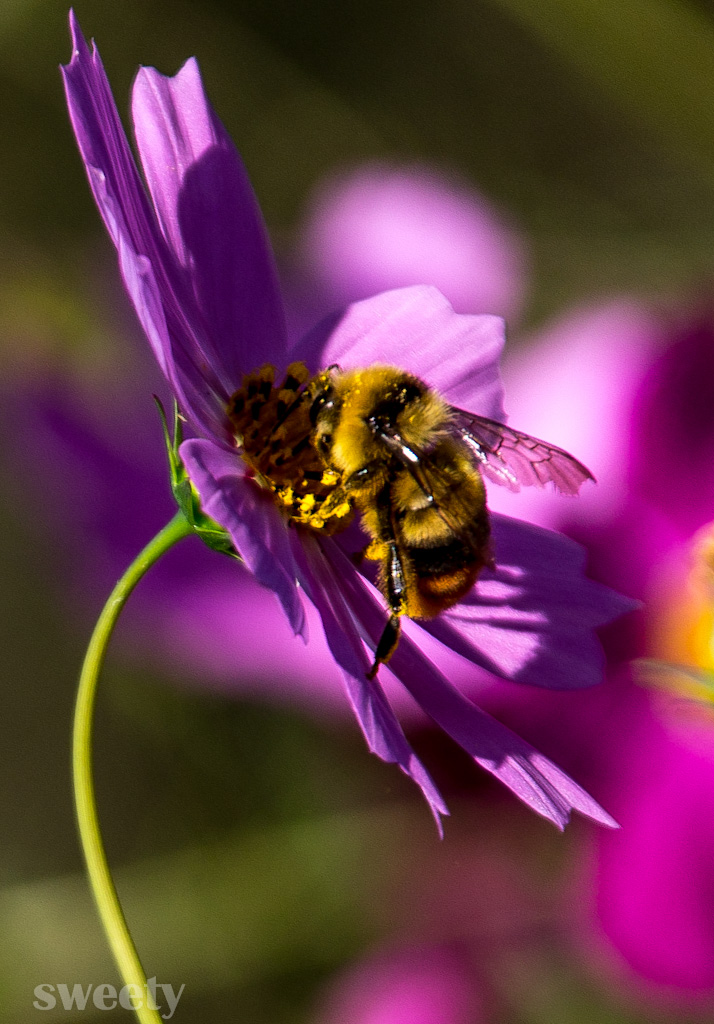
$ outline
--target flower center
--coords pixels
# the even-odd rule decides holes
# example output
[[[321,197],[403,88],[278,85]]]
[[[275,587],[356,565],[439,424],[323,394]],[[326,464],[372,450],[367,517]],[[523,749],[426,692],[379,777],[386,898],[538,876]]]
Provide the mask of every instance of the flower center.
[[[285,378],[279,385],[275,384],[276,369],[270,363],[243,377],[242,387],[232,395],[228,407],[228,418],[243,459],[254,472],[256,481],[263,488],[271,491],[277,504],[284,509],[292,521],[317,531],[334,533],[345,528],[351,520],[355,505],[340,488],[340,475],[327,467],[312,443],[313,428],[310,413],[313,397],[310,388],[311,376],[303,362],[295,362],[288,366]]]

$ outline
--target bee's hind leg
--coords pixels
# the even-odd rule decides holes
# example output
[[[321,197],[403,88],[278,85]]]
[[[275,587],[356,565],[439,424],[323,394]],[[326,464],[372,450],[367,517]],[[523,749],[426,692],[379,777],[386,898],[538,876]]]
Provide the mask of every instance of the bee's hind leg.
[[[371,668],[367,674],[367,679],[374,679],[381,664],[386,663],[394,652],[398,644],[401,631],[401,620],[399,616],[395,615],[391,615],[380,638],[375,651],[375,661]]]
[[[390,617],[376,647],[374,663],[366,677],[373,680],[380,665],[387,662],[394,652],[398,644],[401,631],[400,616],[406,612],[407,604],[407,584],[404,566],[396,540],[392,538],[387,543],[387,552],[383,567],[383,579],[390,612]]]

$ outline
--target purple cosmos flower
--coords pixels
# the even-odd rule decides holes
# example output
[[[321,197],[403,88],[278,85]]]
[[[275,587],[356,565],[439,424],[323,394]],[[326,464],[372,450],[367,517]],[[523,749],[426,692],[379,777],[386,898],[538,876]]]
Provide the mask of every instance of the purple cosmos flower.
[[[473,971],[466,958],[448,947],[433,946],[384,951],[357,965],[334,983],[318,1018],[321,1024],[475,1024],[484,1018],[475,989]]]
[[[240,158],[205,97],[196,61],[190,59],[173,79],[142,67],[134,85],[132,108],[135,136],[149,195],[136,168],[98,53],[89,50],[72,15],[73,56],[64,73],[70,115],[95,199],[118,254],[123,280],[155,355],[197,437],[184,442],[180,452],[206,512],[226,530],[257,581],[275,592],[295,633],[305,635],[305,598],[314,605],[370,749],[387,761],[396,762],[421,788],[437,820],[447,809],[428,774],[411,749],[377,679],[365,677],[386,618],[383,597],[350,559],[349,531],[330,537],[306,528],[289,528],[270,491],[260,486],[237,445],[228,410],[263,387],[277,401],[295,385],[295,375],[308,375],[337,362],[344,370],[386,361],[427,381],[446,401],[492,418],[503,418],[498,360],[503,341],[503,323],[496,317],[458,315],[434,287],[415,287],[389,292],[356,304],[322,324],[289,350],[273,260],[258,208]],[[424,653],[422,640],[427,634],[482,669],[534,685],[577,687],[599,682],[603,658],[593,628],[628,609],[628,602],[584,578],[582,551],[562,538],[503,517],[494,517],[493,534],[497,565],[460,604],[421,626],[409,621],[389,667],[425,712],[476,759],[539,813],[563,828],[572,808],[605,824],[614,823],[595,801],[546,758],[466,699]],[[279,396],[271,381],[284,381]]]

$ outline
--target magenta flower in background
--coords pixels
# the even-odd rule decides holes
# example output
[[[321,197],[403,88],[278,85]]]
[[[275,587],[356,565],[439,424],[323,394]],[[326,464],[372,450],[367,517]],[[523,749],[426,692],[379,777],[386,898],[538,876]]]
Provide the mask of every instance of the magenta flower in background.
[[[421,788],[437,818],[447,811],[438,792],[408,743],[378,681],[365,678],[371,660],[362,637],[374,649],[387,615],[380,594],[353,565],[346,533],[327,538],[304,529],[289,529],[268,492],[257,486],[236,447],[228,417],[228,403],[247,375],[269,361],[279,380],[298,359],[312,372],[336,362],[344,369],[387,361],[423,378],[447,400],[493,419],[502,417],[498,360],[503,340],[501,321],[494,317],[457,315],[436,289],[421,286],[389,292],[351,306],[289,348],[272,256],[255,199],[237,153],[205,97],[197,66],[191,59],[173,79],[142,67],[134,86],[132,110],[136,139],[150,200],[129,149],[98,54],[90,52],[72,17],[73,56],[64,73],[71,118],[97,204],[117,250],[124,283],[159,364],[197,436],[183,443],[181,454],[206,511],[225,528],[257,581],[276,593],[293,632],[305,634],[305,594],[314,605],[370,749],[385,760],[396,762]],[[420,626],[410,621],[389,667],[430,717],[532,808],[562,828],[573,809],[608,825],[613,821],[586,793],[544,757],[465,698],[423,652],[439,648],[427,634],[483,670],[538,686],[582,687],[599,681],[603,660],[593,629],[630,607],[627,601],[583,577],[581,550],[563,538],[497,515],[492,523],[497,562],[461,604]]]
[[[318,1017],[318,1024],[476,1024],[484,1018],[471,969],[466,958],[447,947],[434,946],[384,951],[357,965],[333,983]]]
[[[649,997],[677,999],[714,994],[714,731],[710,719],[695,720],[691,711],[683,714],[681,706],[674,714],[642,716],[629,741],[624,740],[619,759],[621,772],[611,797],[623,827],[616,838],[598,841],[592,881],[593,902],[590,934],[598,939],[597,947],[603,962],[618,970],[624,982],[650,982]]]
[[[630,640],[632,653],[664,658],[679,648],[678,661],[689,661],[688,636],[666,634],[691,623],[690,546],[699,529],[714,518],[714,336],[710,309],[660,317],[658,325],[632,303],[619,303],[581,317],[579,329],[573,331],[573,318],[510,360],[504,368],[511,415],[526,416],[535,429],[582,453],[600,485],[582,495],[582,521],[567,520],[568,508],[551,502],[548,495],[530,492],[525,497],[529,516],[542,524],[563,528],[586,541],[597,577],[647,600],[644,634]],[[714,729],[709,712],[679,703],[675,695],[660,701],[621,678],[591,697],[591,714],[603,742],[600,786],[622,827],[616,835],[596,836],[578,881],[581,892],[567,894],[587,961],[598,977],[614,977],[631,997],[664,1006],[712,998],[714,991]],[[510,495],[493,494],[493,506],[509,510]],[[553,745],[569,766],[574,762]]]
[[[655,701],[613,755],[613,782],[609,794],[623,827],[620,843],[595,842],[590,883],[593,895],[591,927],[605,960],[620,967],[620,976],[645,988],[647,996],[660,1000],[712,999],[714,991],[714,727],[710,710],[677,698],[677,674],[671,672],[672,694]],[[706,559],[699,529],[714,519],[714,397],[712,370],[714,333],[709,309],[691,315],[676,327],[671,342],[645,374],[633,403],[630,514],[626,521],[638,559],[648,566],[650,637],[647,653],[711,671],[712,567]]]
[[[637,637],[630,653],[664,657],[678,649],[677,661],[689,661],[688,636],[666,632],[692,623],[690,571],[690,545],[700,527],[714,519],[714,332],[709,308],[661,318],[657,326],[632,303],[620,303],[580,318],[580,329],[573,331],[573,317],[505,364],[510,411],[582,453],[598,478],[603,503],[595,490],[582,494],[583,522],[567,521],[567,506],[550,503],[548,495],[527,493],[528,514],[541,523],[573,530],[587,542],[598,577],[647,599],[646,634]],[[633,996],[666,1005],[714,995],[714,832],[711,827],[714,786],[714,728],[708,712],[678,703],[674,695],[662,701],[621,678],[589,697],[578,710],[590,714],[604,740],[600,785],[622,828],[616,835],[596,836],[579,882],[580,894],[568,893],[568,907],[576,909],[579,938],[599,978],[607,968]],[[493,493],[493,505],[507,509],[511,496]],[[529,700],[526,710],[536,716],[539,710]],[[581,392],[584,401],[573,403],[572,394]],[[557,715],[561,729],[567,718]],[[535,408],[538,394],[546,399]],[[581,730],[578,714],[573,729]]]
[[[642,530],[639,539],[644,559],[657,564],[668,554],[675,554],[684,565],[688,558],[688,547],[697,531],[714,519],[714,318],[711,306],[703,307],[696,309],[674,327],[668,345],[649,369],[638,392],[633,415],[633,448],[630,477],[633,500],[641,511]]]
[[[342,305],[387,289],[425,283],[437,286],[458,312],[495,313],[512,318],[521,308],[526,286],[525,245],[485,199],[457,180],[418,165],[400,166],[375,162],[337,175],[319,185],[307,212],[301,245],[305,263],[336,305]]]

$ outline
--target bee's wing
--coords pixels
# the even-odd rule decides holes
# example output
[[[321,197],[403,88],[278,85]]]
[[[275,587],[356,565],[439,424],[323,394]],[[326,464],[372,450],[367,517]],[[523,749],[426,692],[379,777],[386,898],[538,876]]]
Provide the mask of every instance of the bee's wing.
[[[584,481],[595,479],[589,470],[566,451],[503,424],[453,407],[451,413],[450,430],[462,439],[473,455],[481,471],[486,478],[513,491],[519,491],[521,486],[543,487],[550,481],[562,494],[575,495]]]

